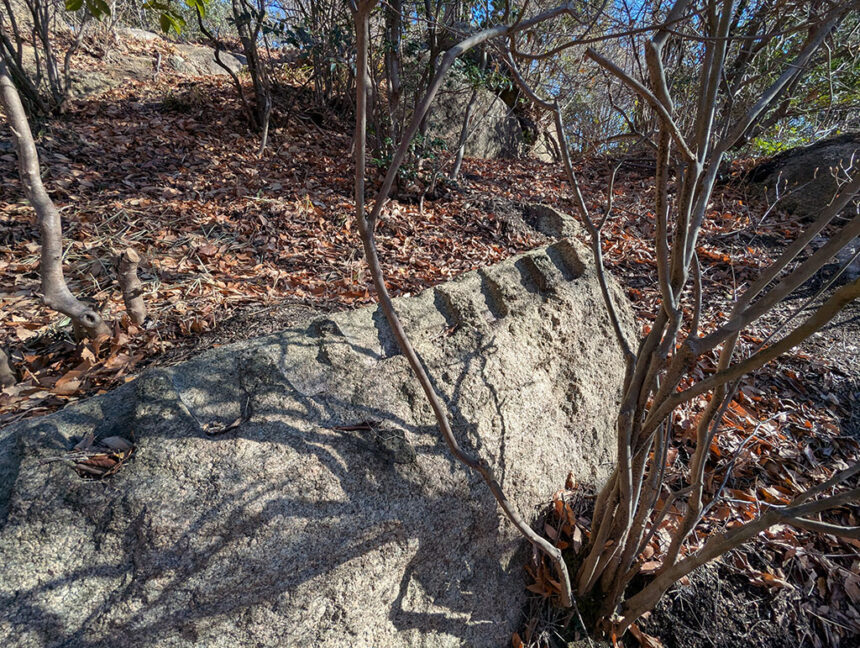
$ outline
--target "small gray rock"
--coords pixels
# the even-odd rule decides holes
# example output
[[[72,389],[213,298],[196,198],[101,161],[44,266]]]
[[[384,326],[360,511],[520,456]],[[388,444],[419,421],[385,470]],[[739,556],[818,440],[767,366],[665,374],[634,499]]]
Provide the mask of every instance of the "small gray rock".
[[[136,28],[121,28],[117,28],[117,33],[122,36],[139,40],[150,41],[161,40],[161,36],[156,33]]]
[[[182,57],[175,54],[168,55],[167,61],[171,68],[182,74],[195,74],[196,70]]]
[[[226,75],[227,71],[217,63],[212,47],[189,44],[175,44],[174,46],[181,56],[187,63],[189,72],[179,71],[184,73],[198,75]],[[222,51],[219,58],[232,72],[237,73],[245,66],[245,57],[230,52]]]

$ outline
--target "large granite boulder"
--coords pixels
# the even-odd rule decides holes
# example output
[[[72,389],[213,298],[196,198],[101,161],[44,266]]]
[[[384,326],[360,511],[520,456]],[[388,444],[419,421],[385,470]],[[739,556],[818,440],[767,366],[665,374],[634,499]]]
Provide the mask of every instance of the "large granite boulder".
[[[748,181],[758,188],[771,202],[779,199],[781,207],[803,218],[814,218],[836,196],[840,180],[844,182],[847,170],[860,164],[860,133],[848,133],[804,147],[798,147],[783,152],[754,168],[748,176]],[[850,205],[846,209],[855,214],[856,205]]]
[[[228,75],[227,71],[216,62],[213,48],[194,44],[176,43],[172,45],[177,52],[168,57],[168,64],[177,72],[191,76]],[[224,51],[220,53],[220,60],[234,73],[238,73],[246,66],[246,58],[241,54]]]
[[[486,90],[479,90],[473,107],[468,137],[464,151],[465,156],[488,159],[517,157],[523,142],[523,135],[518,119],[501,98]],[[442,139],[449,150],[455,151],[458,145],[465,114],[472,96],[472,90],[466,86],[459,86],[452,82],[438,94],[428,116],[428,136]]]
[[[149,371],[116,391],[70,406],[59,413],[0,429],[0,639],[21,648],[67,647],[484,646],[507,646],[520,618],[528,548],[500,512],[481,479],[454,461],[437,434],[428,405],[376,307],[319,318],[276,335],[215,349],[181,365]],[[530,519],[571,471],[578,482],[602,483],[614,463],[613,418],[623,374],[623,359],[614,341],[588,251],[575,241],[561,241],[398,301],[397,307],[451,415],[460,443],[488,461],[519,511]],[[136,444],[130,459],[110,477],[86,480],[75,469],[74,446],[83,438],[117,448],[117,436]],[[630,310],[613,282],[625,326],[633,326]],[[536,217],[570,232],[561,215]]]
[[[167,63],[174,71],[191,76],[210,75],[228,75],[227,71],[217,63],[214,54],[214,48],[206,44],[175,42],[166,41],[162,36],[156,33],[136,28],[117,28],[117,34],[127,39],[148,42],[169,42],[174,51],[167,59]],[[223,51],[220,55],[221,60],[232,72],[237,73],[247,64],[244,56],[238,53]]]

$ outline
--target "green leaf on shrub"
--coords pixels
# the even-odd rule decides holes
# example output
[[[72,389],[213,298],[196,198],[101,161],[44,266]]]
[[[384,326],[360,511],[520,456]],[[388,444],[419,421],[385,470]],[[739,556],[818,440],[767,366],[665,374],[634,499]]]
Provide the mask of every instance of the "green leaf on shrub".
[[[89,11],[96,19],[100,19],[105,16],[109,16],[111,12],[109,5],[103,0],[86,0],[86,5]]]
[[[185,0],[185,3],[188,8],[195,10],[199,13],[201,17],[205,17],[206,13],[206,0]]]
[[[182,29],[185,25],[185,21],[182,17],[171,12],[166,12],[161,14],[159,21],[162,32],[167,33],[172,30],[178,35],[181,34]]]

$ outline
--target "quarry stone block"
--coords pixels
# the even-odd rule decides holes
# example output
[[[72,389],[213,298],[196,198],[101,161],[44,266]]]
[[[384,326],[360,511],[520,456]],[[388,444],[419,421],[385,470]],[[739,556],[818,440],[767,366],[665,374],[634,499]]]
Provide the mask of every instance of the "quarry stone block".
[[[59,413],[0,429],[0,640],[21,648],[308,646],[507,646],[521,618],[528,547],[500,512],[483,481],[454,460],[440,439],[429,407],[377,306],[322,317],[272,336],[214,349],[178,366],[150,370],[118,390],[68,407]],[[623,357],[615,343],[588,251],[574,239],[565,239],[395,302],[463,446],[488,461],[519,512],[531,520],[571,472],[576,482],[599,484],[607,478],[614,461],[613,419],[623,375]],[[70,451],[86,436],[127,438],[136,445],[132,457],[116,474],[102,480],[82,478],[70,465]],[[625,327],[632,327],[632,314],[613,282]]]

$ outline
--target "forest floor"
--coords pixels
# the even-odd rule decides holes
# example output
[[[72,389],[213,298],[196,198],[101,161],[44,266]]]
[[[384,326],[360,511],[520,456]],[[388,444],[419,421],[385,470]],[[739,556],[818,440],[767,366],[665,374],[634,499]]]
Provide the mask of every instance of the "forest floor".
[[[131,380],[146,366],[178,362],[210,347],[272,332],[322,311],[367,305],[375,300],[353,219],[350,125],[333,112],[314,109],[308,92],[293,84],[279,87],[269,147],[258,157],[259,139],[245,128],[235,92],[225,78],[187,78],[164,71],[154,80],[144,73],[100,94],[74,102],[65,114],[40,125],[37,135],[46,186],[61,210],[65,224],[67,273],[72,292],[99,305],[114,334],[101,344],[75,342],[67,321],[38,303],[38,230],[18,179],[7,127],[0,127],[0,344],[8,350],[21,382],[0,393],[0,426],[46,413]],[[712,449],[711,466],[718,479],[733,465],[726,496],[712,510],[701,530],[752,519],[760,502],[784,503],[807,484],[860,459],[860,306],[854,304],[835,325],[744,381]],[[731,647],[860,646],[860,541],[813,535],[780,525],[761,535],[756,543],[701,571],[672,591],[639,630],[643,646]],[[441,197],[420,203],[411,196],[388,202],[378,228],[380,251],[392,292],[404,296],[545,242],[522,218],[524,204],[543,201],[576,215],[559,168],[532,160],[466,160],[460,182],[445,185]],[[735,294],[804,227],[789,215],[756,202],[739,179],[749,162],[737,161],[717,191],[698,252],[702,263],[706,331],[726,313]],[[643,159],[579,159],[576,166],[590,208],[598,212],[606,206],[609,179],[618,166],[604,244],[607,264],[625,287],[643,328],[653,319],[657,302],[651,206],[653,171]],[[128,246],[141,253],[149,320],[137,327],[126,316],[116,281],[115,259]],[[677,421],[667,474],[680,484],[692,443],[691,428],[705,401],[694,403]],[[787,314],[802,308],[824,279],[824,274],[741,338],[743,352],[760,343]],[[551,642],[562,621],[535,604],[520,635],[528,643]],[[837,511],[833,520],[857,526],[860,516],[856,508]],[[74,65],[104,69],[104,61],[84,55]],[[538,601],[552,596],[539,579],[531,584]],[[587,530],[587,506],[571,523]],[[653,546],[655,566],[663,546],[659,532]],[[700,366],[703,376],[714,369],[713,357]],[[370,169],[372,186],[381,181],[377,171]],[[115,47],[139,53],[131,42]],[[555,502],[572,496],[560,491]]]

